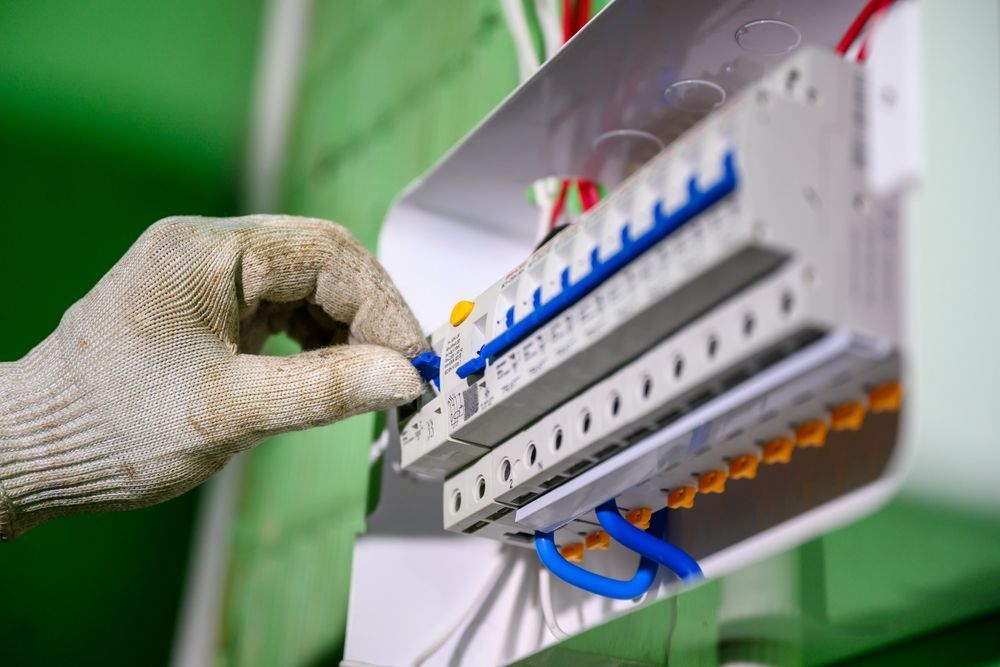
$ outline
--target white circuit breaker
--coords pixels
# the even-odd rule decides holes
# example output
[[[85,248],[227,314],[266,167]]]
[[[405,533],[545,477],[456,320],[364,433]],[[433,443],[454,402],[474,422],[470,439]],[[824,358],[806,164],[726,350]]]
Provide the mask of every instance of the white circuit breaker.
[[[449,322],[430,335],[440,372],[421,400],[401,413],[402,468],[443,478],[443,522],[447,529],[531,547],[534,531],[554,531],[560,545],[599,528],[592,509],[611,497],[625,510],[675,508],[674,534],[695,556],[708,554],[880,477],[891,455],[899,403],[899,233],[894,203],[866,190],[863,76],[861,68],[828,52],[805,48],[685,133],[574,224],[532,254],[483,293],[456,307]],[[723,529],[709,530],[707,517],[728,502],[730,516],[748,515]],[[803,474],[825,478],[803,491],[793,488]],[[697,512],[703,520],[684,522],[683,515]],[[859,456],[856,442],[873,443]]]

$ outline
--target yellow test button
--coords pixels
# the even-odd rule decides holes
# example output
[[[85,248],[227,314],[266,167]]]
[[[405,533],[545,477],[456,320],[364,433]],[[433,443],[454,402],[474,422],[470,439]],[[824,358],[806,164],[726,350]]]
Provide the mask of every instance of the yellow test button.
[[[452,326],[458,326],[464,322],[471,313],[474,307],[474,303],[466,300],[459,300],[454,306],[450,315],[450,322]]]

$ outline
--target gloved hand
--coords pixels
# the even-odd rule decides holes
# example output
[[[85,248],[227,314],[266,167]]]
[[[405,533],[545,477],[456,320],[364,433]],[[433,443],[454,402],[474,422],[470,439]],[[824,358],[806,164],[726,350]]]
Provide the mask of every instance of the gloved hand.
[[[217,472],[233,454],[279,432],[307,428],[410,401],[420,393],[420,378],[408,361],[426,347],[419,325],[382,268],[344,228],[321,220],[274,216],[254,216],[230,219],[183,217],[166,219],[151,226],[95,288],[66,312],[57,330],[19,362],[0,364],[0,539],[7,540],[44,521],[68,513],[128,509],[159,502],[184,492]],[[285,329],[309,350],[290,357],[256,356],[267,334]]]

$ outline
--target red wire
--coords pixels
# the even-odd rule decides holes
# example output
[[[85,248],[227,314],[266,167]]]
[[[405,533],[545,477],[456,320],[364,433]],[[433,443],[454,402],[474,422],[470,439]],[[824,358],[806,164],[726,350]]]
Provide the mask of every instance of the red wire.
[[[592,181],[585,180],[580,181],[582,206],[585,212],[597,204],[600,199],[600,194],[595,184]]]
[[[848,50],[857,39],[867,23],[875,13],[883,9],[891,4],[892,0],[870,0],[864,7],[851,24],[838,43],[835,51],[840,55],[845,55]]]
[[[562,5],[562,35],[564,43],[570,40],[575,32],[574,27],[574,21],[573,0],[563,0]]]
[[[557,221],[564,207],[568,192],[569,182],[567,179],[562,179],[559,192],[555,201],[550,215],[549,226],[550,229],[555,227]]]
[[[562,34],[564,43],[568,41],[586,24],[589,19],[591,8],[591,0],[562,0]],[[583,210],[588,210],[599,201],[599,194],[593,183],[587,180],[579,179],[573,179],[579,193]],[[553,228],[564,210],[570,184],[570,180],[562,178],[559,192],[552,209],[548,227]]]
[[[867,31],[864,39],[857,55],[857,60],[860,62],[865,62],[867,58],[871,37],[888,8],[888,6],[892,2],[888,2],[875,13],[872,18],[872,25]]]
[[[574,34],[585,26],[588,21],[590,16],[591,4],[590,0],[577,0],[577,6],[576,19],[574,29]]]
[[[858,52],[857,57],[857,62],[865,62],[867,57],[868,43],[869,43],[867,36],[861,46]]]

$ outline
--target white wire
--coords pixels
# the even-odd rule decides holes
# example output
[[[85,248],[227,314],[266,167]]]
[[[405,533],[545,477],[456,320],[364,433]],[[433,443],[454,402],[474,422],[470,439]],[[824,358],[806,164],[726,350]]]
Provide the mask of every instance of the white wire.
[[[419,667],[432,657],[469,619],[483,604],[496,583],[504,573],[508,566],[506,549],[502,549],[499,556],[499,563],[485,580],[480,590],[471,602],[439,636],[420,653],[411,663],[412,667]]]
[[[378,438],[372,443],[369,454],[369,466],[373,465],[382,457],[389,446],[390,440],[390,435],[388,426],[383,430]]]
[[[540,66],[540,61],[536,52],[522,2],[521,0],[501,0],[501,6],[507,26],[514,42],[519,68],[519,77],[523,81],[530,77]]]
[[[559,0],[535,0],[535,5],[544,44],[544,60],[550,59],[563,45]]]
[[[540,242],[550,232],[550,220],[554,197],[552,182],[556,180],[552,178],[543,178],[534,182],[532,186],[536,204],[538,208],[538,220],[536,234],[536,242]]]
[[[550,633],[558,640],[562,641],[571,637],[559,625],[557,621],[552,602],[551,581],[551,574],[546,567],[540,565],[538,578],[540,603],[545,624]]]
[[[852,62],[857,62],[859,53],[864,40],[864,34],[860,34],[855,40],[844,54],[844,58]]]

